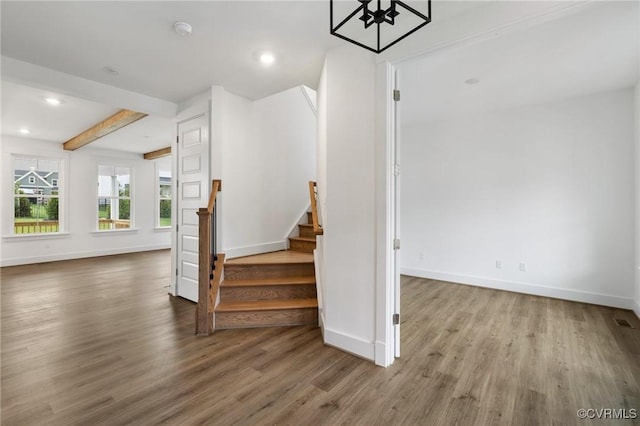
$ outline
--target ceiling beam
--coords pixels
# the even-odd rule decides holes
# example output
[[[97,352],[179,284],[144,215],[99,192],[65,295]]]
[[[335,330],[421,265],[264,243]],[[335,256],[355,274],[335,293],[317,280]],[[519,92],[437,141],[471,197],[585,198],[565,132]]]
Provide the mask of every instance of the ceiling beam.
[[[171,146],[164,148],[150,152],[144,154],[143,156],[145,160],[152,160],[160,158],[171,155]]]
[[[96,124],[90,128],[63,143],[64,150],[75,150],[130,124],[147,116],[147,114],[126,109],[122,109],[113,115],[102,121]]]

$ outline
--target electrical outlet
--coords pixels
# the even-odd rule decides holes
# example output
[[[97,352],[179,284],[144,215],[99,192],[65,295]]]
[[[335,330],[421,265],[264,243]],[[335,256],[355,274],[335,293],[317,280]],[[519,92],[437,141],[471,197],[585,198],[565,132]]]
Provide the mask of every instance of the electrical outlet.
[[[526,272],[527,270],[527,264],[524,262],[520,262],[519,266],[519,270],[522,272]]]
[[[496,260],[495,265],[496,269],[502,269],[502,261],[500,260]]]
[[[424,261],[424,259],[425,257],[423,252],[419,252],[418,257],[420,261]]]

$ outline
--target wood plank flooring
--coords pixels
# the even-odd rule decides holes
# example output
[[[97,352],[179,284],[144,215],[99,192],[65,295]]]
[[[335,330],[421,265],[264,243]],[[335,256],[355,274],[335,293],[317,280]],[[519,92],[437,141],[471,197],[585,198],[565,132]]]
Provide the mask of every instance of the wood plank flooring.
[[[578,420],[577,408],[640,409],[640,323],[633,312],[414,278],[403,277],[402,357],[386,369],[324,345],[318,328],[308,327],[222,330],[209,337],[194,337],[194,304],[168,296],[170,259],[167,251],[143,253],[6,268],[1,269],[1,417],[2,425],[231,425],[338,425],[561,425],[640,424],[640,420]],[[613,318],[626,319],[635,329],[617,327]]]

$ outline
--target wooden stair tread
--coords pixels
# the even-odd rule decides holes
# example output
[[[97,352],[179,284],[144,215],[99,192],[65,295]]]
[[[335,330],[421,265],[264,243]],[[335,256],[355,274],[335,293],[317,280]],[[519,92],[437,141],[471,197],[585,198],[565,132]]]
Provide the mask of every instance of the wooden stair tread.
[[[227,267],[258,267],[262,266],[285,265],[301,265],[314,264],[313,260],[308,261],[304,261],[294,261],[280,262],[276,261],[272,262],[265,262],[243,263],[228,263],[224,265]]]
[[[224,280],[221,285],[221,287],[237,287],[260,286],[285,285],[308,285],[316,283],[315,276],[308,276],[288,277],[257,279],[238,279]]]
[[[290,240],[304,241],[309,242],[316,242],[316,240],[315,238],[305,237],[290,237]]]
[[[269,300],[221,302],[215,309],[216,312],[233,312],[254,311],[277,310],[293,309],[316,308],[318,307],[317,299],[311,298],[306,299]]]
[[[287,264],[304,264],[313,263],[313,255],[288,250],[286,251],[281,251],[249,256],[230,259],[225,262],[225,266],[233,266],[238,265],[247,266],[264,265]]]
[[[313,228],[313,224],[298,224],[298,226],[305,227],[309,227]]]

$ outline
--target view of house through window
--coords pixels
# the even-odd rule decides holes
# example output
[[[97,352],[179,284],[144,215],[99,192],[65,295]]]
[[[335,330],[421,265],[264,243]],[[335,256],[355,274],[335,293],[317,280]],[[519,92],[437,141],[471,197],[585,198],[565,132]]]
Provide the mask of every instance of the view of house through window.
[[[131,228],[132,201],[131,196],[131,169],[127,167],[100,165],[98,176],[98,229],[103,230],[126,229]]]
[[[14,234],[29,234],[52,233],[60,232],[59,183],[60,160],[50,159],[39,159],[20,157],[15,157],[14,166]]]
[[[171,177],[171,169],[167,169],[159,168],[158,171],[159,197],[159,217],[158,221],[159,227],[168,227],[172,225],[171,212],[172,184]]]

